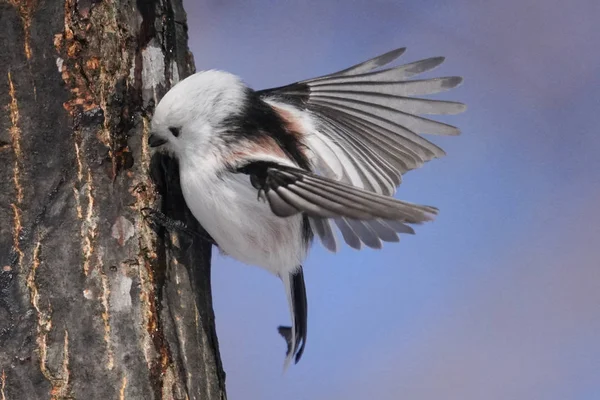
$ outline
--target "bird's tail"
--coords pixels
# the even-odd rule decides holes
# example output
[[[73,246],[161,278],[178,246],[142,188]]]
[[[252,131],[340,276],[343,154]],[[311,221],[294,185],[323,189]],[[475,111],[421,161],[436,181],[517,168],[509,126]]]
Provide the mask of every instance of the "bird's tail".
[[[279,333],[283,336],[287,344],[287,350],[283,370],[286,371],[293,357],[296,364],[299,361],[303,353],[305,345],[307,333],[307,302],[305,285],[302,267],[300,266],[296,271],[285,276],[281,277],[285,287],[287,297],[291,315],[292,323],[291,327],[280,326],[278,329]]]

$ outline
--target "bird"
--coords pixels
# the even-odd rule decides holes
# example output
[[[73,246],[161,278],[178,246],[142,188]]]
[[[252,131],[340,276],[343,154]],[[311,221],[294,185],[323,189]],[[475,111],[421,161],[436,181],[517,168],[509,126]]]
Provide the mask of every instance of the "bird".
[[[183,197],[190,211],[223,253],[244,263],[265,269],[283,281],[291,318],[291,326],[279,326],[278,330],[287,342],[284,370],[301,359],[306,345],[308,310],[303,264],[316,236],[327,250],[335,253],[344,244],[355,249],[367,248],[380,249],[383,242],[399,242],[399,234],[415,234],[414,226],[434,219],[438,212],[436,207],[402,201],[394,197],[405,173],[446,154],[443,150],[421,135],[459,135],[459,128],[422,116],[458,114],[466,110],[465,103],[420,97],[452,89],[462,84],[462,77],[454,76],[420,79],[411,79],[444,63],[445,57],[433,57],[389,67],[407,50],[401,47],[333,73],[277,87],[254,90],[236,75],[215,69],[196,72],[172,86],[157,104],[151,121],[148,146],[177,159]]]

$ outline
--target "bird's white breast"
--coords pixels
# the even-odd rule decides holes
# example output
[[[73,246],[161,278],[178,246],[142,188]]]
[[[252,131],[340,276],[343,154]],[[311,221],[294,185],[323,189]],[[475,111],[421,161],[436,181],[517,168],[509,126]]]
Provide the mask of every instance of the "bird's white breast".
[[[181,184],[184,197],[188,206],[196,218],[216,242],[222,251],[244,263],[262,267],[278,275],[283,272],[288,272],[300,265],[306,256],[306,250],[302,237],[302,217],[298,215],[287,218],[281,218],[274,215],[266,201],[257,199],[257,189],[253,188],[247,175],[228,172],[216,173],[211,166],[210,160],[204,159],[201,165],[191,165],[185,161],[181,162]]]

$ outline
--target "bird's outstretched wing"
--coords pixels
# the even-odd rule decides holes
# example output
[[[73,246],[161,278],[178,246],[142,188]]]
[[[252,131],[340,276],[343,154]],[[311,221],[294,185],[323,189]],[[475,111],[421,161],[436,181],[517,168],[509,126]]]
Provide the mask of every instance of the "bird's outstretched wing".
[[[353,247],[360,247],[361,241],[370,247],[377,248],[381,247],[381,240],[393,242],[398,240],[397,232],[410,233],[415,232],[407,224],[419,224],[432,219],[437,213],[437,209],[433,207],[413,204],[351,186],[298,168],[280,164],[276,162],[259,160],[249,161],[235,171],[250,175],[252,184],[264,194],[274,214],[281,217],[288,217],[302,212],[314,221],[325,221],[333,218],[343,234],[345,241]],[[313,224],[313,228],[322,236],[320,230],[329,228]]]
[[[275,107],[284,106],[308,113],[314,126],[310,132],[303,132],[304,142],[313,155],[313,162],[317,173],[332,180],[384,196],[392,196],[401,182],[403,174],[445,154],[443,150],[419,134],[456,135],[460,133],[459,128],[421,116],[428,114],[456,114],[465,110],[466,106],[462,103],[422,98],[417,96],[439,93],[458,86],[463,80],[459,76],[424,79],[409,79],[419,74],[432,70],[444,61],[444,57],[434,57],[386,69],[375,70],[404,54],[405,48],[400,48],[335,73],[257,92],[261,98]],[[335,218],[335,223],[339,227],[346,242],[353,247],[360,247],[360,241],[371,247],[380,247],[380,241],[371,238],[386,240],[381,231],[363,221]],[[331,226],[331,217],[315,216],[310,219],[313,228],[327,248],[335,252],[336,247]]]
[[[316,123],[315,131],[306,137],[306,143],[316,155],[319,172],[329,177],[381,194],[392,195],[401,181],[401,176],[404,172],[419,167],[425,162],[445,154],[439,147],[419,135],[423,134],[456,135],[461,132],[456,127],[419,116],[426,114],[457,114],[467,109],[463,103],[419,98],[414,96],[433,94],[457,87],[463,80],[459,77],[446,77],[421,80],[406,80],[416,75],[433,69],[444,61],[444,57],[436,57],[377,71],[371,71],[392,61],[404,53],[405,49],[401,48],[335,73],[298,82],[290,85],[263,90],[257,92],[263,99],[277,101],[309,112]]]

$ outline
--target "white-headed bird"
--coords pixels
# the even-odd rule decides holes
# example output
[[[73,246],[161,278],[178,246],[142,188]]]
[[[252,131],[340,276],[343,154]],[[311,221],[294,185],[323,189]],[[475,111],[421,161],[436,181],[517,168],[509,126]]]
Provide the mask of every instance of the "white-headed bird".
[[[149,145],[171,154],[178,160],[182,191],[189,209],[223,252],[245,263],[267,269],[283,281],[291,314],[291,327],[278,327],[288,344],[284,368],[294,359],[298,362],[304,350],[307,332],[307,301],[302,266],[315,234],[326,248],[334,252],[338,247],[333,226],[340,230],[343,241],[353,248],[381,248],[383,242],[397,242],[399,233],[414,234],[412,225],[431,220],[438,212],[434,207],[409,203],[392,197],[401,182],[403,174],[445,154],[443,150],[426,139],[420,134],[458,135],[458,128],[421,116],[429,114],[456,114],[466,110],[464,103],[418,98],[457,87],[463,81],[459,76],[428,79],[408,79],[441,65],[445,58],[435,57],[385,69],[378,68],[400,57],[405,49],[400,48],[335,73],[275,88],[257,91],[250,88],[234,75],[214,70],[195,73],[175,85],[158,103],[152,121]]]

